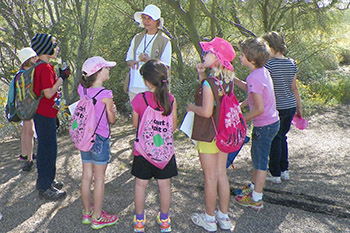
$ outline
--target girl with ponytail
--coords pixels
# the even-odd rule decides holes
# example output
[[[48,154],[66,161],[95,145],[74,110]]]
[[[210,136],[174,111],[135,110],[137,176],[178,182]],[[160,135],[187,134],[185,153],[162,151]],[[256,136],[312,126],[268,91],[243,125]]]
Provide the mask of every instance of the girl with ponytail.
[[[136,178],[134,193],[135,214],[133,222],[134,224],[134,232],[144,232],[145,219],[144,206],[146,190],[149,181],[153,176],[157,181],[160,194],[160,209],[156,219],[161,228],[161,232],[170,232],[171,230],[169,212],[171,200],[171,186],[170,179],[178,174],[175,155],[168,156],[169,160],[163,169],[156,166],[148,160],[135,148],[133,152],[134,156],[131,174],[132,173]],[[145,85],[148,87],[149,91],[137,94],[131,102],[133,108],[133,112],[132,116],[133,126],[139,130],[138,127],[141,121],[142,117],[146,117],[150,115],[144,114],[148,106],[156,110],[161,111],[163,116],[171,117],[173,123],[170,129],[173,133],[176,129],[177,115],[177,108],[176,101],[173,95],[169,93],[168,70],[167,66],[162,62],[155,59],[151,59],[144,64],[140,69],[140,73],[143,77]],[[164,126],[159,122],[161,127]]]

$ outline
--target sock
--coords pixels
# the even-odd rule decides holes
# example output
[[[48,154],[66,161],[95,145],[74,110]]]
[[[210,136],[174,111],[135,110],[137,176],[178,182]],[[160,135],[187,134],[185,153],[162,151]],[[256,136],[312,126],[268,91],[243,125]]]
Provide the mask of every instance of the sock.
[[[205,214],[205,220],[210,222],[215,221],[215,216],[211,216],[206,213]]]
[[[135,213],[136,217],[136,219],[141,220],[145,219],[144,218],[144,212],[141,214],[139,214]]]
[[[255,186],[254,182],[251,182],[248,186],[253,190],[254,190],[254,186]]]
[[[259,193],[255,191],[253,191],[252,194],[252,199],[256,202],[260,200],[262,200],[263,194],[264,193]]]
[[[218,208],[217,213],[217,217],[220,219],[224,219],[228,218],[228,214],[226,214],[222,213]]]
[[[166,214],[162,213],[162,211],[160,211],[160,219],[163,220],[167,219],[168,217],[168,213],[164,213]]]

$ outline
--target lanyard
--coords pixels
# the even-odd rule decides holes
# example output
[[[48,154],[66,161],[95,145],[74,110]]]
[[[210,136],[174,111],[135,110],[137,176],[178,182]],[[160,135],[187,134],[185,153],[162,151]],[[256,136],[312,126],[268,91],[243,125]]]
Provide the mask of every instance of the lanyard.
[[[154,39],[158,32],[157,30],[157,33],[155,33],[151,39],[147,44],[146,46],[146,43],[147,33],[145,34],[144,39],[144,48],[143,52],[144,54],[147,48],[153,40]]]

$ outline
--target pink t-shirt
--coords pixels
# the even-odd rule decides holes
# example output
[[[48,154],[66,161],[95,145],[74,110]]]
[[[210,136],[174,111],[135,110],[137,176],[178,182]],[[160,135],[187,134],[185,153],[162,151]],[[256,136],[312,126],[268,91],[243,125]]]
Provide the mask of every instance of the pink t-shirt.
[[[104,107],[106,106],[101,100],[104,98],[113,98],[112,90],[108,90],[106,89],[104,90],[98,94],[95,98],[97,101],[95,105],[96,121],[97,122],[98,122],[101,116],[102,113],[103,115],[99,124],[97,128],[96,133],[106,138],[107,137],[109,136],[109,122],[108,122],[106,110],[103,112]],[[105,88],[101,87],[99,88],[85,88],[87,95],[91,98],[95,96],[101,89]],[[80,97],[84,96],[84,89],[81,84],[80,84],[78,88],[78,92],[80,96]]]
[[[252,109],[254,108],[254,105],[251,93],[256,93],[262,95],[264,106],[264,112],[260,115],[252,119],[254,127],[261,127],[269,125],[279,120],[278,112],[276,109],[276,104],[272,80],[269,72],[266,68],[262,67],[254,70],[247,76],[246,80],[247,84],[248,100],[249,108]]]
[[[135,97],[131,102],[133,109],[139,116],[139,123],[141,119],[145,110],[146,110],[147,106],[143,97],[143,95],[144,94],[140,93],[135,96]],[[154,93],[149,91],[145,92],[143,93],[145,93],[145,97],[147,101],[148,104],[154,109],[156,109],[158,107],[162,112],[163,110],[163,108],[155,102],[154,97]],[[173,95],[169,93],[169,98],[170,102],[173,102],[174,101],[174,97]],[[135,149],[134,151],[134,155],[140,155]]]

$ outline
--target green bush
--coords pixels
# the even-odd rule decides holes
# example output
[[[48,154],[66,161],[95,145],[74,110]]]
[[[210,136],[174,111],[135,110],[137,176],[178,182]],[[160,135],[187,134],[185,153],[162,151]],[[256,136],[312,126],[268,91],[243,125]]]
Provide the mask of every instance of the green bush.
[[[340,64],[343,65],[350,65],[350,49],[340,49]]]

